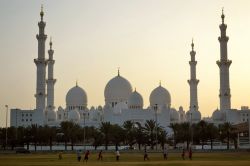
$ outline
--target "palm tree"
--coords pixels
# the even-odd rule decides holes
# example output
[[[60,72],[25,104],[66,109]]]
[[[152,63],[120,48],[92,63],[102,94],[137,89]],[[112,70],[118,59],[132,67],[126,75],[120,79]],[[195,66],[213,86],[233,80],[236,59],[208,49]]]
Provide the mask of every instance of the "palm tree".
[[[126,145],[127,143],[130,147],[131,149],[132,147],[135,143],[135,124],[131,121],[125,121],[123,125],[124,130],[125,134],[125,137]]]
[[[112,142],[115,144],[116,150],[118,150],[118,146],[119,146],[121,142],[123,142],[125,137],[125,133],[123,129],[123,128],[116,124],[114,125],[112,125],[111,128],[112,129],[111,138]]]
[[[111,122],[102,122],[99,128],[101,133],[102,133],[104,138],[105,150],[109,149],[108,148],[108,145],[110,141],[111,138],[112,126],[110,123]]]
[[[96,150],[98,146],[102,145],[104,137],[103,136],[101,132],[97,129],[93,127],[90,134],[91,138],[93,138],[93,144],[91,144],[95,147],[95,151]]]
[[[164,149],[164,146],[167,141],[167,132],[164,130],[160,128],[159,129],[159,133],[158,138],[159,142],[161,145],[162,149]]]
[[[211,149],[213,149],[213,141],[218,135],[219,134],[218,129],[213,123],[209,123],[206,128],[207,134],[207,135],[210,140]]]
[[[202,120],[196,125],[199,127],[199,131],[198,131],[200,139],[201,139],[202,145],[202,149],[204,149],[204,143],[207,137],[207,131],[206,133],[207,129],[206,131],[207,127],[207,124],[208,126],[207,122],[206,122],[203,120]]]
[[[235,143],[236,141],[236,137],[238,137],[234,134],[236,133],[233,133],[234,128],[233,127],[229,122],[227,122],[225,123],[220,126],[222,133],[222,138],[226,138],[227,140],[227,149],[229,149],[230,139],[232,139]]]
[[[189,147],[191,135],[190,130],[190,124],[187,122],[185,122],[178,125],[181,125],[178,127],[177,134],[176,138],[181,140],[179,141],[186,142],[187,144],[187,150]]]
[[[176,143],[178,143],[177,140],[177,133],[180,126],[178,123],[170,123],[170,126],[168,126],[172,129],[173,133],[173,142],[174,150],[176,147]]]
[[[156,143],[155,137],[156,123],[154,120],[146,120],[145,126],[144,129],[145,133],[147,137],[148,143],[151,147],[152,150],[154,146],[154,143]]]
[[[141,145],[144,145],[146,142],[146,136],[144,130],[144,129],[140,123],[138,122],[136,122],[135,125],[135,138],[136,142],[138,145],[139,150],[141,150]]]
[[[72,129],[74,125],[73,122],[66,121],[62,121],[64,122],[61,122],[60,127],[61,125],[61,131],[63,134],[63,138],[65,145],[65,150],[67,150],[67,143],[70,139],[71,129]]]

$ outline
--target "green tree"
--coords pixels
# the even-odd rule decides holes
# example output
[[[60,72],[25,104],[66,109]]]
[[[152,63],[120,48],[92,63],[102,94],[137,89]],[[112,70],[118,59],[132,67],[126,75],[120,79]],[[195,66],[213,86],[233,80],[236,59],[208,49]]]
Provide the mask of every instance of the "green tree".
[[[91,132],[90,135],[92,139],[93,137],[93,143],[91,144],[95,147],[95,151],[96,150],[98,146],[102,145],[103,141],[104,138],[102,133],[97,129],[93,127]]]
[[[131,149],[132,147],[136,142],[135,141],[135,136],[136,132],[135,125],[132,121],[125,121],[123,125],[124,130],[125,134],[125,144],[128,144],[130,147]]]
[[[174,150],[176,147],[177,142],[178,144],[177,134],[179,131],[180,125],[177,123],[170,123],[170,126],[168,126],[172,129],[173,133],[173,142]]]
[[[114,144],[116,148],[117,151],[119,144],[120,146],[120,143],[124,141],[125,135],[125,133],[122,127],[116,124],[115,124],[111,126],[112,131],[111,136],[111,140]]]
[[[212,150],[213,148],[213,143],[214,139],[216,139],[219,134],[218,128],[212,123],[209,123],[207,126],[206,130],[207,132],[207,137],[210,141],[210,144]]]
[[[146,139],[146,135],[144,131],[144,129],[140,123],[138,122],[136,122],[135,125],[135,138],[136,142],[138,145],[139,150],[141,150],[141,145],[143,145],[147,143]]]
[[[65,145],[65,150],[67,150],[67,143],[70,141],[71,131],[74,125],[73,122],[66,121],[62,121],[64,122],[61,122],[60,127],[61,125],[61,131],[63,134],[63,138]]]
[[[202,149],[204,149],[204,143],[206,140],[208,135],[207,134],[207,124],[208,126],[207,122],[206,122],[202,120],[197,124],[198,128],[199,138],[200,138],[202,145]]]
[[[102,133],[104,138],[105,150],[109,149],[108,148],[108,144],[110,143],[111,139],[112,125],[111,126],[110,122],[102,122],[99,128],[101,133]]]
[[[219,127],[221,132],[221,135],[222,139],[226,139],[227,144],[227,148],[228,150],[230,145],[230,141],[231,139],[234,143],[236,149],[237,147],[237,135],[234,131],[234,129],[231,123],[227,122],[223,124],[222,123]]]

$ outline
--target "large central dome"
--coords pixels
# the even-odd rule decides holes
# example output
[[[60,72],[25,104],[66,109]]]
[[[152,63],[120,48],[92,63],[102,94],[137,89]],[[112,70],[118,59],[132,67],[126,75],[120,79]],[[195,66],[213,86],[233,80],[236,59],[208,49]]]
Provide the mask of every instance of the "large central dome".
[[[110,80],[107,84],[105,88],[104,94],[105,98],[105,103],[108,104],[113,107],[118,103],[120,102],[124,102],[127,104],[128,99],[131,93],[132,93],[132,89],[131,85],[128,80],[127,80],[121,76],[120,75],[118,71],[118,75]]]

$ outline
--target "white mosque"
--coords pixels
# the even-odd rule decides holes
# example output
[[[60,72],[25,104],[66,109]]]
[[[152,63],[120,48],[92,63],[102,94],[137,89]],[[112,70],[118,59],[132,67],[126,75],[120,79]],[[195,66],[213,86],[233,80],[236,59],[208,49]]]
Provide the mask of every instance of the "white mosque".
[[[126,121],[130,120],[136,122],[145,123],[146,120],[154,120],[166,129],[172,123],[179,123],[187,121],[197,124],[201,119],[201,114],[199,111],[197,90],[197,86],[199,82],[196,77],[196,66],[197,62],[195,59],[194,43],[191,44],[192,49],[190,53],[191,59],[189,62],[190,66],[190,74],[191,78],[187,81],[190,87],[190,104],[189,109],[186,113],[182,106],[177,110],[171,107],[171,96],[168,90],[160,84],[151,93],[149,97],[150,105],[145,108],[143,99],[139,92],[135,89],[133,92],[131,84],[127,79],[120,75],[119,70],[117,75],[108,82],[104,90],[105,104],[104,106],[93,107],[89,108],[87,94],[84,89],[77,84],[69,90],[66,96],[66,108],[59,106],[57,110],[54,104],[54,86],[56,82],[53,73],[53,66],[55,62],[53,58],[54,51],[52,48],[52,41],[49,42],[50,49],[48,51],[49,59],[45,58],[45,43],[47,36],[44,32],[46,24],[43,19],[44,13],[42,9],[40,13],[41,19],[38,24],[39,28],[39,33],[36,37],[38,41],[38,58],[34,60],[37,67],[36,94],[35,93],[36,103],[36,108],[32,110],[11,109],[11,126],[28,126],[34,124],[40,125],[59,126],[62,121],[71,121],[82,126],[93,126],[98,127],[101,122],[108,122],[121,125]],[[247,121],[250,114],[248,107],[242,107],[241,110],[231,109],[231,97],[229,83],[229,69],[231,62],[227,56],[227,42],[229,38],[225,35],[227,26],[224,22],[224,15],[222,11],[222,23],[220,26],[221,36],[219,37],[220,47],[220,59],[217,63],[220,70],[220,109],[215,110],[211,118],[205,118],[204,120],[217,124],[226,122],[230,122],[235,124]],[[46,75],[46,69],[48,69],[48,75]]]

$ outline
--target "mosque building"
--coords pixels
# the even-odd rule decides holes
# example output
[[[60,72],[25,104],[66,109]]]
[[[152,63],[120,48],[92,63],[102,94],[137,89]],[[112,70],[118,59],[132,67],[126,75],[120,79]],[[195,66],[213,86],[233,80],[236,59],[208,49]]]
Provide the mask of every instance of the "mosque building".
[[[11,109],[11,114],[10,118],[11,126],[28,126],[34,124],[40,125],[59,126],[62,121],[71,121],[82,126],[93,126],[98,127],[102,121],[120,125],[129,120],[143,124],[148,120],[155,120],[161,126],[167,130],[168,126],[172,123],[191,122],[196,123],[201,120],[201,113],[199,112],[197,88],[199,81],[196,77],[196,68],[197,62],[195,58],[194,44],[192,40],[190,56],[191,60],[189,61],[190,67],[190,78],[188,81],[190,88],[190,103],[189,110],[185,113],[183,107],[179,107],[178,111],[171,107],[171,96],[169,91],[160,84],[151,93],[149,97],[150,105],[145,108],[143,98],[139,92],[135,89],[133,90],[130,82],[120,74],[119,69],[116,76],[108,82],[104,90],[105,106],[88,107],[88,96],[84,89],[77,84],[66,93],[66,108],[60,106],[56,109],[54,102],[54,87],[56,80],[54,77],[54,66],[55,60],[52,58],[54,53],[52,39],[50,39],[48,52],[49,58],[46,60],[45,51],[45,45],[47,37],[45,33],[45,28],[46,24],[43,19],[44,13],[42,8],[40,14],[41,19],[38,24],[39,28],[39,32],[36,37],[38,41],[38,57],[34,61],[37,67],[36,92],[35,96],[36,100],[36,108],[32,110]],[[206,118],[207,121],[217,124],[226,122],[239,123],[246,121],[248,116],[250,116],[250,110],[246,107],[242,107],[241,110],[231,109],[231,98],[229,82],[229,69],[231,62],[228,58],[227,53],[227,42],[229,38],[225,35],[227,26],[224,22],[224,13],[222,13],[222,24],[220,25],[221,35],[219,38],[220,46],[220,59],[217,63],[220,70],[220,110],[218,109],[213,112],[212,118]]]

